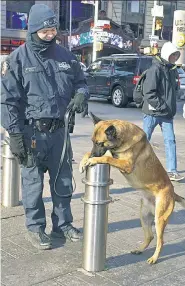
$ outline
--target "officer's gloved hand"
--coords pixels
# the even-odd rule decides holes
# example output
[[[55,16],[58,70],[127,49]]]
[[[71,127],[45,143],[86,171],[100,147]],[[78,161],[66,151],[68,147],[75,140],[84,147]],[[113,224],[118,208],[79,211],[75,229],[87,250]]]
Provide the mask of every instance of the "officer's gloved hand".
[[[21,133],[17,133],[15,134],[11,133],[10,135],[9,133],[10,139],[10,149],[13,155],[18,158],[19,164],[21,164],[26,165],[27,157],[27,155],[24,140],[24,135]]]
[[[84,94],[82,93],[76,93],[74,97],[71,101],[69,105],[69,106],[73,106],[72,109],[72,111],[78,113],[82,113],[84,111],[86,99]]]

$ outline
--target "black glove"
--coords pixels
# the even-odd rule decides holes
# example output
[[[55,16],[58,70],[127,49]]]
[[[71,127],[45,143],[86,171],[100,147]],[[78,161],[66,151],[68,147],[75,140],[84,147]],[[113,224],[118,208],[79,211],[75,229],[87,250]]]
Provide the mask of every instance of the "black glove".
[[[17,134],[9,134],[10,138],[10,149],[13,155],[18,158],[19,164],[21,164],[26,165],[27,157],[27,155],[24,140],[24,135],[20,133],[15,133]]]
[[[72,100],[71,101],[69,105],[69,107],[73,106],[72,109],[72,111],[78,113],[82,113],[84,111],[86,100],[85,95],[82,93],[76,93],[76,94]]]

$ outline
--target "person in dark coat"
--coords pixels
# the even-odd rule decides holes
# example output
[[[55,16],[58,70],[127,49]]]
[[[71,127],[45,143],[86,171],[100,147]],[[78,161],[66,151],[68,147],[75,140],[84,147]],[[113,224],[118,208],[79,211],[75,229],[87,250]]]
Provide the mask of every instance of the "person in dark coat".
[[[48,171],[50,178],[50,188],[53,205],[51,217],[53,226],[51,234],[55,237],[67,238],[72,241],[76,241],[82,238],[81,232],[72,225],[73,219],[70,206],[73,189],[72,184],[72,153],[69,135],[67,138],[67,146],[62,165],[60,167],[60,160],[64,144],[65,134],[65,126],[64,117],[69,104],[73,112],[82,113],[89,96],[89,94],[80,65],[75,56],[65,48],[56,44],[57,26],[57,21],[54,12],[47,6],[43,4],[36,4],[31,7],[28,23],[28,30],[26,43],[21,46],[11,53],[6,62],[6,69],[3,73],[2,78],[1,112],[2,112],[2,126],[8,131],[10,138],[10,147],[12,152],[18,159],[21,167],[22,185],[22,199],[26,217],[27,239],[36,247],[42,249],[47,249],[51,248],[51,238],[45,233],[46,223],[45,209],[42,197],[44,173]]]
[[[159,125],[162,131],[164,139],[166,156],[167,169],[169,177],[172,181],[181,181],[184,177],[180,175],[177,171],[176,144],[173,123],[173,119],[176,113],[176,96],[178,88],[178,73],[176,68],[175,63],[180,56],[180,52],[176,48],[171,42],[166,42],[163,46],[161,50],[161,55],[154,58],[152,66],[147,70],[146,77],[143,84],[143,90],[144,100],[142,110],[144,114],[144,126],[143,128],[149,141],[156,126]]]

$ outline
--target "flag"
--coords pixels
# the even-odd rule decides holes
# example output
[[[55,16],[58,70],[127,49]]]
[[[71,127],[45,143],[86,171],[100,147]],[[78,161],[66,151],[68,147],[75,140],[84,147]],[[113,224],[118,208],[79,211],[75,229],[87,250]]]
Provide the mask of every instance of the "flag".
[[[95,4],[95,0],[84,0],[80,2],[83,4],[89,4],[94,5]]]

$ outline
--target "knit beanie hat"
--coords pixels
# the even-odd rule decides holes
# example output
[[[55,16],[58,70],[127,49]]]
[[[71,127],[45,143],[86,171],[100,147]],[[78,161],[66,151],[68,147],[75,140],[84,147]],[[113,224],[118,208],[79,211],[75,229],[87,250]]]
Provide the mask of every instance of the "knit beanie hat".
[[[41,4],[36,4],[32,6],[30,10],[28,22],[28,32],[30,33],[34,33],[42,29],[46,28],[57,27],[57,20],[53,10],[48,7],[47,5]]]

